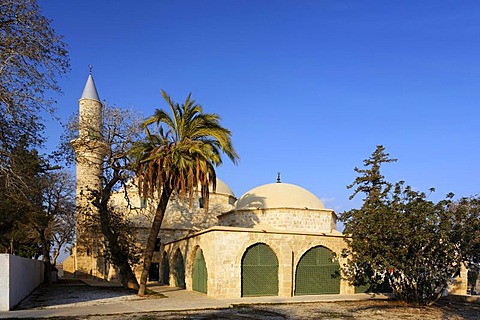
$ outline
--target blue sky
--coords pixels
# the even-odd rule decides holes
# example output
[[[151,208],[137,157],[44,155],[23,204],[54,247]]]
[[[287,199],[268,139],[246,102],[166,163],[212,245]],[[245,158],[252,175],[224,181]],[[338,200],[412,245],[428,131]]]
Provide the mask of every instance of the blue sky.
[[[155,108],[165,107],[159,92],[162,88],[180,103],[190,91],[205,111],[220,114],[223,125],[233,131],[233,140],[241,159],[237,167],[225,161],[217,173],[238,196],[259,185],[276,181],[277,171],[281,172],[282,181],[302,186],[321,198],[328,207],[340,212],[360,205],[360,200],[347,200],[352,191],[345,188],[357,176],[353,170],[381,144],[399,162],[385,166],[384,173],[389,181],[404,180],[418,190],[438,189],[432,197],[436,201],[452,191],[459,197],[479,194],[480,168],[480,110],[480,1],[329,1],[319,0],[275,1],[262,0],[182,1],[78,1],[40,0],[39,4],[44,15],[53,20],[53,26],[69,45],[72,69],[68,76],[60,80],[64,95],[57,97],[58,116],[64,121],[78,109],[77,103],[88,75],[88,64],[94,65],[93,74],[101,100],[127,108],[134,108],[145,116],[151,115]],[[49,146],[55,146],[61,131],[59,122],[48,121]]]

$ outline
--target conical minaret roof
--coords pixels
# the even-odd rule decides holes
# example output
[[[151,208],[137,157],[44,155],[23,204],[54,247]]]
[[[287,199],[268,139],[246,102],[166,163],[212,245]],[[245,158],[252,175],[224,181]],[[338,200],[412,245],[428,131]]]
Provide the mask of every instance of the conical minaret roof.
[[[90,99],[100,101],[100,100],[94,81],[92,76],[91,71],[90,72],[81,97],[80,99]]]

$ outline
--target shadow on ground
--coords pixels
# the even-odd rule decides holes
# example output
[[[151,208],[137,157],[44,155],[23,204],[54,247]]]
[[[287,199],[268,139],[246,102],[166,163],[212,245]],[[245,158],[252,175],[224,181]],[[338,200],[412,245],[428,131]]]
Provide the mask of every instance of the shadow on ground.
[[[98,303],[104,303],[113,298],[130,297],[134,297],[136,293],[135,291],[125,289],[117,287],[95,287],[89,286],[79,280],[73,279],[62,279],[51,285],[42,284],[31,294],[18,305],[16,306],[15,310],[20,310],[40,308],[59,307],[67,307],[72,304],[77,304],[85,302],[91,302],[94,300]]]
[[[480,303],[445,299],[433,306],[427,307],[416,307],[401,302],[389,300],[375,300],[297,303],[238,305],[232,308],[206,310],[138,312],[117,314],[103,314],[83,316],[53,317],[49,318],[58,320],[68,319],[111,320],[123,319],[134,320],[147,320],[160,319],[164,320],[185,319],[194,319],[198,320],[211,319],[265,319],[270,320],[299,319],[306,320],[327,319],[394,320],[398,319],[421,320],[480,320]],[[97,287],[89,286],[78,280],[68,281],[64,280],[50,286],[42,285],[31,295],[20,304],[16,309],[69,308],[74,308],[83,305],[105,304],[114,301],[134,300],[138,298],[135,292],[116,287]],[[167,289],[175,292],[178,288]]]

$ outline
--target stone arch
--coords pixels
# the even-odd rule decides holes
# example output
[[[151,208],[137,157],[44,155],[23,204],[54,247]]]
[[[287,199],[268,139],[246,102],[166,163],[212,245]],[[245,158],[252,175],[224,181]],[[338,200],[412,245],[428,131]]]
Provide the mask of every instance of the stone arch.
[[[203,250],[198,246],[194,250],[195,253],[193,261],[191,270],[192,278],[192,290],[204,293],[207,293],[208,273],[205,259],[203,254]]]
[[[240,248],[237,253],[235,257],[235,263],[240,265],[246,250],[256,244],[261,243],[266,245],[273,250],[277,257],[278,258],[283,258],[285,254],[289,256],[292,249],[290,245],[287,243],[282,242],[281,244],[275,241],[270,241],[264,237],[264,233],[259,233],[252,237],[248,238]]]
[[[181,249],[177,249],[174,255],[173,262],[173,275],[176,288],[177,287],[185,289],[186,288],[185,277],[185,264],[183,256],[180,250]]]
[[[337,294],[340,293],[340,266],[338,262],[337,255],[331,250],[324,246],[315,246],[306,251],[301,257],[297,264],[295,274],[295,295]]]
[[[333,252],[337,257],[341,256],[343,248],[344,247],[340,247],[334,243],[325,239],[314,239],[316,240],[309,241],[303,249],[302,255],[304,254],[311,249],[315,247],[321,246]]]
[[[315,247],[321,246],[327,249],[335,254],[339,262],[342,262],[343,259],[342,256],[343,247],[324,239],[316,239],[303,244],[294,248],[293,247],[294,255],[293,264],[296,266],[305,253]]]
[[[278,273],[279,265],[277,256],[273,250],[269,246],[264,243],[255,243],[246,249],[242,257],[241,268],[241,296],[273,296],[278,295],[279,289]]]

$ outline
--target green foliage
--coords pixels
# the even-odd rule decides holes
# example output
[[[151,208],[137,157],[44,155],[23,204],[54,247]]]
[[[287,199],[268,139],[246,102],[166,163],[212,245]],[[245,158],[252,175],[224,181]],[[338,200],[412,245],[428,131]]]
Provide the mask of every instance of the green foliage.
[[[384,152],[385,148],[381,145],[378,145],[372,154],[371,157],[363,161],[364,165],[368,169],[362,169],[355,167],[354,171],[360,174],[351,185],[346,187],[350,189],[356,187],[353,194],[350,196],[350,200],[354,198],[360,192],[364,193],[368,195],[365,199],[366,204],[370,206],[379,205],[384,198],[385,198],[391,187],[390,183],[386,182],[384,177],[380,171],[382,164],[387,163],[395,162],[398,160],[396,159],[389,158],[389,154]]]
[[[42,175],[45,170],[43,161],[35,150],[30,151],[26,139],[21,139],[18,143],[12,150],[10,157],[10,164],[11,172],[15,175],[16,179],[2,179],[0,186],[0,248],[1,252],[7,252],[31,258],[41,254],[40,245],[28,224],[28,220],[33,217],[36,213],[42,210],[42,199],[41,190],[37,187]]]
[[[55,244],[57,248],[73,241],[73,224],[66,224],[74,214],[73,184],[71,178],[67,175],[50,166],[44,157],[40,156],[35,149],[30,150],[27,139],[20,139],[18,145],[14,148],[10,157],[11,169],[17,179],[11,180],[1,180],[0,189],[0,251],[31,258],[43,255],[45,260],[50,260],[51,245]],[[11,181],[16,181],[17,185],[11,186],[7,184]]]
[[[201,195],[205,202],[205,210],[208,210],[209,188],[210,183],[215,191],[216,185],[216,178],[215,167],[222,163],[222,152],[235,163],[239,159],[231,141],[231,132],[220,125],[220,117],[215,114],[203,113],[203,108],[188,96],[182,105],[172,101],[165,91],[160,92],[170,108],[171,114],[158,108],[153,115],[142,124],[146,131],[146,139],[134,145],[130,153],[134,160],[134,168],[138,177],[139,191],[144,198],[150,198],[157,197],[158,204],[147,242],[139,292],[140,296],[145,294],[146,283],[155,244],[169,199],[174,191],[181,199],[188,195],[192,202],[194,191],[200,189]],[[150,130],[150,125],[155,125],[155,131]]]
[[[387,282],[397,298],[411,303],[430,304],[440,297],[443,290],[447,288],[462,263],[471,260],[472,264],[478,257],[478,232],[480,212],[477,198],[463,198],[455,203],[452,199],[453,194],[449,194],[445,199],[436,203],[427,199],[427,194],[413,190],[402,181],[393,185],[385,181],[379,170],[383,163],[393,162],[384,151],[383,146],[379,146],[369,159],[363,162],[368,169],[355,169],[360,175],[349,188],[356,187],[354,196],[360,192],[366,194],[361,208],[350,210],[342,214],[341,220],[345,223],[345,233],[350,236],[346,239],[351,248],[345,252],[349,260],[349,265],[344,269],[349,279],[357,284],[369,283],[375,289]]]
[[[51,220],[46,218],[44,181],[50,172],[49,164],[35,149],[44,142],[43,131],[44,127],[40,114],[46,112],[53,115],[53,106],[55,102],[51,94],[62,92],[57,84],[57,78],[68,71],[69,63],[66,45],[50,26],[50,21],[42,15],[35,0],[1,0],[0,5],[0,161],[0,252],[9,252],[28,257],[34,257],[44,253],[45,248],[49,247],[51,239],[43,232]]]
[[[215,167],[222,163],[222,153],[226,155],[234,162],[238,161],[238,156],[231,143],[231,132],[220,125],[220,117],[215,114],[203,113],[203,108],[188,96],[182,105],[173,102],[166,92],[161,92],[171,111],[171,115],[162,109],[157,109],[154,115],[146,120],[143,125],[146,131],[146,139],[138,143],[130,150],[135,162],[135,170],[139,178],[139,188],[144,198],[152,198],[157,191],[159,196],[163,186],[175,192],[182,198],[187,195],[193,200],[193,192],[200,186],[202,196],[205,201],[205,209],[208,210],[208,187],[211,183],[215,186]],[[156,125],[157,133],[152,133],[149,128],[152,123]]]

